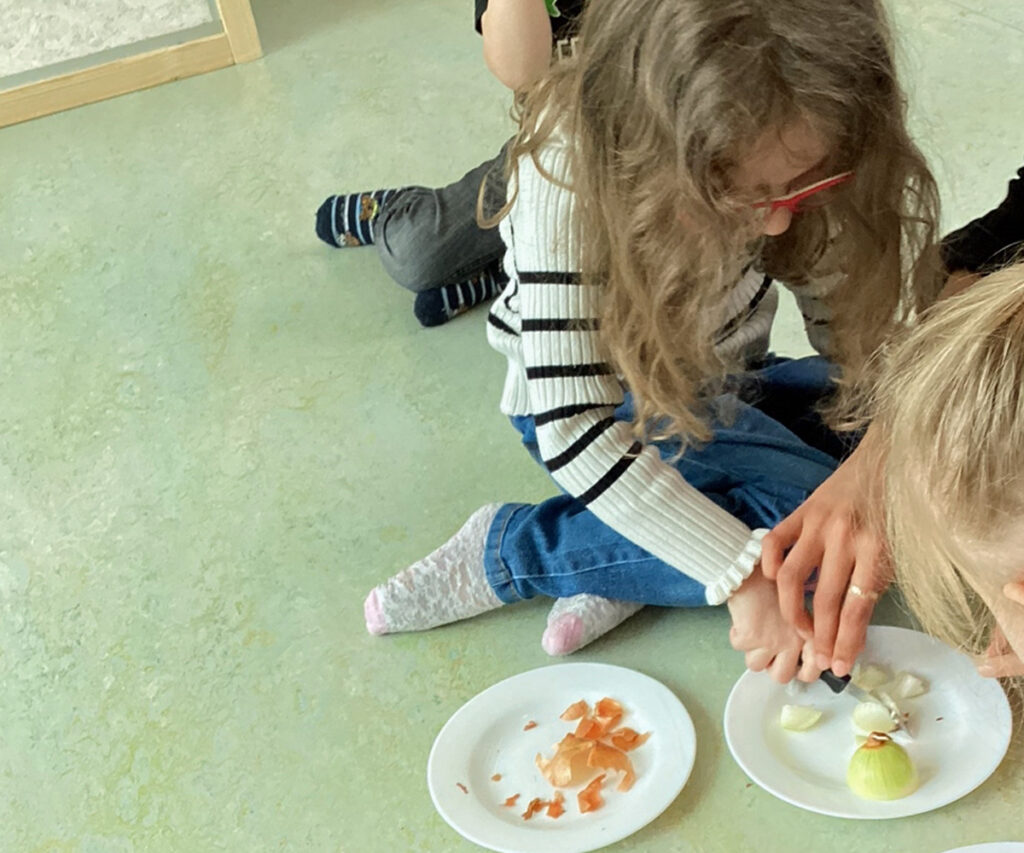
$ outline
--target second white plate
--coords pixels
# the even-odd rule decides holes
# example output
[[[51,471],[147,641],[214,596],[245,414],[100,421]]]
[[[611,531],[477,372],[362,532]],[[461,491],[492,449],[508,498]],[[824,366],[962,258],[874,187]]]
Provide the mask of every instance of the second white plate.
[[[933,810],[961,798],[985,781],[1001,762],[1010,742],[1012,719],[1008,701],[997,680],[981,678],[969,658],[923,633],[897,627],[871,626],[861,660],[884,664],[894,672],[904,670],[925,678],[931,687],[925,695],[901,703],[902,710],[911,712],[916,726],[915,739],[907,742],[898,732],[894,737],[904,745],[918,769],[921,782],[915,793],[896,801],[878,802],[861,799],[848,789],[845,778],[849,759],[856,746],[850,717],[857,700],[845,694],[835,695],[820,681],[795,698],[765,673],[746,672],[738,679],[727,701],[724,718],[725,738],[736,761],[754,782],[782,800],[811,811],[844,818],[877,819],[902,817]],[[821,722],[807,732],[790,732],[782,729],[779,720],[783,704],[813,705],[824,712]]]
[[[695,730],[685,707],[669,689],[654,679],[630,669],[595,663],[551,665],[513,676],[481,692],[455,712],[437,736],[428,761],[427,782],[436,809],[451,826],[468,840],[501,853],[579,853],[594,850],[626,837],[657,817],[678,795],[690,774],[695,756]],[[618,700],[626,711],[622,724],[652,734],[648,743],[629,753],[638,777],[631,791],[620,794],[612,783],[601,790],[606,803],[600,811],[579,814],[575,789],[566,789],[565,815],[555,820],[541,814],[525,822],[520,815],[532,797],[547,798],[554,792],[534,763],[535,754],[552,755],[552,746],[576,725],[559,720],[559,715],[572,703],[582,698],[592,705],[605,696]],[[519,793],[515,809],[502,806],[504,798]],[[531,720],[538,725],[523,730]]]

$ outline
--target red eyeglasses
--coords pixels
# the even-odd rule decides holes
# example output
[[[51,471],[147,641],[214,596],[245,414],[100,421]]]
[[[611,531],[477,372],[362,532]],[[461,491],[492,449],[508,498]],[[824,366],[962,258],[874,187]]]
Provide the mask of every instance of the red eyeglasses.
[[[755,203],[750,206],[756,209],[767,209],[769,216],[781,209],[785,209],[795,214],[808,210],[821,208],[834,200],[837,194],[834,190],[853,179],[854,171],[848,171],[824,179],[787,195]]]

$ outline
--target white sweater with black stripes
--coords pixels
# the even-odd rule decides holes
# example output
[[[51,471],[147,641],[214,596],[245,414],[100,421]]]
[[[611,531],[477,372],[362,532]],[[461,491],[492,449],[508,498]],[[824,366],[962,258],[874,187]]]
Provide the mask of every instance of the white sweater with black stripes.
[[[596,331],[597,295],[593,286],[579,284],[577,255],[567,224],[573,214],[574,194],[545,179],[528,156],[519,162],[518,194],[509,215],[499,225],[507,250],[504,265],[510,281],[490,310],[488,341],[509,360],[501,407],[505,414],[534,416],[540,453],[555,481],[613,529],[662,560],[705,585],[709,604],[722,604],[751,572],[760,552],[761,531],[753,531],[688,484],[674,467],[662,460],[656,448],[635,443],[628,423],[614,421],[613,410],[625,400],[622,387]],[[768,278],[750,268],[723,302],[718,347],[728,357],[755,358],[767,352],[769,332],[777,304],[777,291]],[[799,297],[812,344],[821,352],[827,343],[827,310],[821,298],[829,289],[823,285],[811,291],[801,287]],[[565,147],[554,142],[539,155],[542,166],[553,175],[567,180]]]

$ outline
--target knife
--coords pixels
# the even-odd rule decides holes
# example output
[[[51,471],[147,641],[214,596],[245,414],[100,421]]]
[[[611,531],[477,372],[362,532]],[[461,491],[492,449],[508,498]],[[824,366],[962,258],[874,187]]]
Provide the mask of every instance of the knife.
[[[897,730],[901,730],[910,738],[914,737],[910,724],[910,715],[903,713],[893,698],[883,691],[870,692],[863,689],[852,683],[850,675],[840,677],[834,674],[829,668],[821,673],[820,678],[835,694],[845,692],[862,702],[872,702],[883,706],[887,711]]]

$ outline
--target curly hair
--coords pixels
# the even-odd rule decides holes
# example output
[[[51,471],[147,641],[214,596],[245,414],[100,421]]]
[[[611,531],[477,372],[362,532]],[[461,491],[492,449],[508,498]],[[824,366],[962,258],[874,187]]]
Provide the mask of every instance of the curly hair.
[[[714,346],[722,297],[736,282],[745,263],[756,257],[764,272],[797,288],[829,274],[840,278],[833,292],[832,357],[841,368],[840,389],[859,388],[872,354],[891,329],[932,302],[939,286],[938,265],[918,260],[932,257],[938,204],[934,179],[906,130],[904,97],[896,80],[887,21],[877,0],[590,0],[582,18],[578,54],[557,64],[517,102],[518,131],[505,164],[511,195],[496,221],[512,206],[519,158],[528,154],[543,171],[537,154],[555,134],[570,138],[569,182],[575,198],[572,244],[578,246],[583,281],[602,285],[601,336],[614,365],[636,398],[635,432],[645,438],[655,422],[660,432],[686,441],[708,437],[706,402],[710,390],[740,365],[723,363]],[[829,142],[831,171],[856,170],[856,178],[832,206],[800,214],[782,236],[758,239],[754,211],[730,199],[730,173],[766,133],[782,131],[802,122]]]

